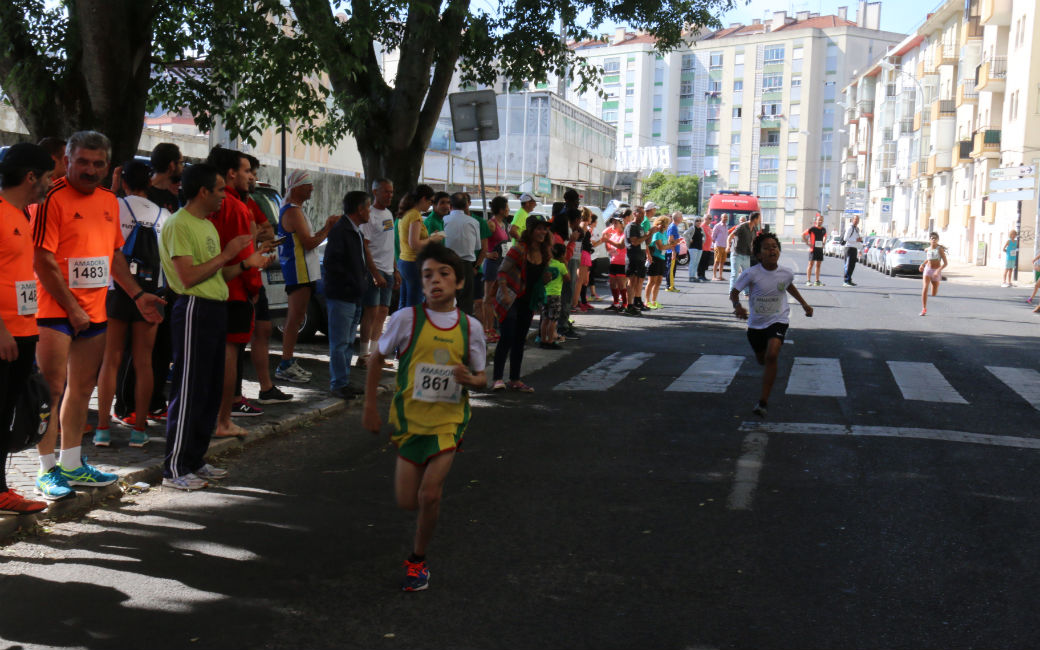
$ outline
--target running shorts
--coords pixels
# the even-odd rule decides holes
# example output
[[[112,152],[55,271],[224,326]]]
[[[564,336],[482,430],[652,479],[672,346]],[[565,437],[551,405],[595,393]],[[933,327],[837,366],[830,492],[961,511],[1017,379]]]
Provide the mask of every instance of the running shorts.
[[[452,452],[461,447],[463,435],[461,431],[451,433],[431,434],[427,435],[410,433],[394,434],[391,440],[398,449],[398,455],[406,461],[418,466],[424,466],[434,457],[443,453]]]
[[[763,329],[748,328],[747,337],[753,349],[756,353],[764,353],[768,346],[769,339],[778,338],[783,342],[789,326],[789,323],[774,323]]]

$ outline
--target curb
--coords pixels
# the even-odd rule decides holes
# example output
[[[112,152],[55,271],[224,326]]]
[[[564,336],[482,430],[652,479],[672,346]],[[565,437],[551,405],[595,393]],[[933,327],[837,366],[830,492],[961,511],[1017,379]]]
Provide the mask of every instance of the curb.
[[[91,510],[99,504],[113,498],[122,498],[124,491],[121,484],[131,485],[138,482],[144,482],[154,485],[162,483],[162,463],[117,473],[120,477],[118,482],[104,487],[76,491],[74,497],[50,503],[46,511],[40,514],[0,517],[0,544],[7,544],[21,531],[31,531],[46,522],[77,516]],[[295,414],[278,421],[251,429],[245,440],[234,438],[212,439],[206,455],[207,460],[211,460],[231,451],[247,448],[270,436],[292,430],[320,418],[346,410],[349,403],[337,398],[327,398],[316,403],[311,410]]]

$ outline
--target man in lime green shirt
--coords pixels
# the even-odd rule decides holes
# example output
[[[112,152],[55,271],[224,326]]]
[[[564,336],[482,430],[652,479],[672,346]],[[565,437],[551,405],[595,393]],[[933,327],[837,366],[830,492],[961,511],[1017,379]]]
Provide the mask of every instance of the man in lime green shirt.
[[[163,486],[182,490],[196,490],[227,476],[227,471],[210,465],[203,460],[216,424],[224,377],[228,287],[226,282],[252,267],[263,268],[271,261],[263,247],[236,265],[225,266],[253,241],[247,233],[234,238],[221,251],[219,234],[207,216],[219,209],[224,199],[225,181],[212,165],[198,163],[184,172],[181,185],[187,204],[165,222],[160,236],[159,249],[162,266],[169,286],[177,294],[170,313],[173,344],[173,379],[167,422],[167,440]]]
[[[514,244],[518,241],[523,234],[530,211],[534,209],[537,204],[536,200],[530,193],[524,193],[519,198],[521,206],[514,215],[509,228],[509,233],[512,238]]]
[[[437,192],[432,199],[431,212],[424,220],[424,224],[430,236],[435,233],[444,231],[444,218],[451,212],[450,195],[445,192]]]

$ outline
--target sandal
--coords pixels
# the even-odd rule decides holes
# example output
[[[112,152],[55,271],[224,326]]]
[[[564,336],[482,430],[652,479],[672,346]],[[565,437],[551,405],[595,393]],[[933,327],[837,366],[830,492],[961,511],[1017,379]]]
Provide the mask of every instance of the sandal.
[[[521,381],[511,381],[508,385],[509,388],[515,390],[526,393],[533,393],[535,389]]]

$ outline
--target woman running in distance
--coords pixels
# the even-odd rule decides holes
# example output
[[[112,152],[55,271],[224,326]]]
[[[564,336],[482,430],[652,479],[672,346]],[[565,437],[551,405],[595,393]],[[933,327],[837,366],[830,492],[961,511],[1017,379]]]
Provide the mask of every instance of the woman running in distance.
[[[926,259],[919,269],[923,273],[922,300],[922,310],[919,316],[925,316],[927,312],[927,300],[930,287],[932,296],[936,296],[941,279],[942,271],[948,264],[945,248],[939,245],[939,236],[936,231],[929,234],[930,247],[925,249]]]

